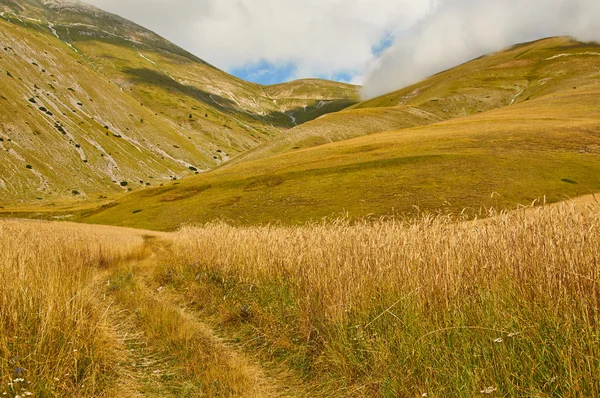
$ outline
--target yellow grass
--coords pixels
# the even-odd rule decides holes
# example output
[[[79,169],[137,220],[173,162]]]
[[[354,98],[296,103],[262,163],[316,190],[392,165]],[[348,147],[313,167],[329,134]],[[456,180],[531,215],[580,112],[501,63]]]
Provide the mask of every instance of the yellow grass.
[[[30,392],[36,396],[183,396],[250,397],[299,396],[346,397],[449,396],[472,397],[491,393],[496,396],[571,397],[600,395],[600,346],[600,209],[593,195],[581,201],[498,214],[484,220],[466,221],[459,216],[423,216],[417,221],[383,219],[374,223],[331,220],[300,226],[264,226],[236,227],[221,223],[184,228],[174,234],[153,234],[143,231],[62,223],[7,221],[0,223],[0,391],[10,398]]]
[[[298,227],[271,226],[238,228],[222,224],[183,228],[176,237],[173,263],[189,265],[176,271],[184,281],[186,273],[194,281],[190,296],[201,298],[200,308],[214,317],[215,323],[272,358],[278,358],[318,385],[322,394],[330,396],[457,396],[474,396],[492,386],[499,396],[595,396],[599,395],[600,347],[599,341],[600,281],[600,219],[595,211],[566,205],[499,215],[486,221],[460,222],[455,219],[424,216],[420,222],[383,221],[372,224],[337,221]]]
[[[107,329],[106,320],[98,300],[98,289],[92,282],[97,271],[126,258],[139,255],[143,244],[141,235],[109,227],[90,228],[73,224],[65,224],[13,221],[1,221],[0,229],[0,394],[6,393],[11,396],[33,392],[38,396],[94,396],[102,392],[116,374],[115,346]]]
[[[264,375],[262,369],[230,348],[190,312],[180,308],[176,295],[160,294],[152,279],[156,262],[156,254],[169,249],[169,235],[129,229],[61,223],[8,220],[0,223],[0,395],[10,398],[31,396],[58,397],[136,397],[155,396],[266,397],[279,396],[279,387]]]

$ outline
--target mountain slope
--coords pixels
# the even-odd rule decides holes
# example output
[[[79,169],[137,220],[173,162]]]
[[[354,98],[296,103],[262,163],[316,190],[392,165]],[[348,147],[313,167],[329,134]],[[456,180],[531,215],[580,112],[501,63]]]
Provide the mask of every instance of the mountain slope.
[[[0,4],[0,78],[3,86],[0,113],[0,205],[39,200],[43,203],[52,203],[69,198],[89,200],[101,196],[161,183],[197,171],[208,170],[260,144],[271,140],[293,124],[287,109],[283,110],[266,91],[268,87],[252,84],[230,76],[145,29],[124,19],[79,2],[22,0],[2,0]],[[293,103],[298,108],[316,106],[324,99],[349,105],[356,96],[356,87],[320,81],[321,90],[299,100],[281,95],[276,99]]]
[[[597,64],[600,59],[600,46],[595,43],[579,43],[565,37],[556,37],[518,45],[497,53],[484,56],[435,75],[408,87],[352,106],[339,113],[326,115],[289,131],[286,135],[262,145],[239,159],[249,160],[363,135],[424,125],[471,115],[537,98],[558,91],[572,88],[597,79]]]
[[[352,217],[402,215],[419,211],[465,212],[471,215],[486,214],[489,207],[509,208],[530,204],[537,198],[552,202],[600,190],[600,110],[597,106],[600,95],[600,73],[593,45],[571,43],[565,49],[566,38],[542,42],[544,50],[535,55],[540,68],[533,87],[521,100],[502,97],[507,106],[424,126],[373,134],[305,149],[294,150],[266,158],[240,163],[176,183],[126,196],[107,207],[83,215],[82,219],[89,222],[171,229],[188,222],[203,222],[221,218],[248,224],[267,222],[301,222],[344,213]],[[369,111],[358,109],[322,118],[342,118],[344,114]]]

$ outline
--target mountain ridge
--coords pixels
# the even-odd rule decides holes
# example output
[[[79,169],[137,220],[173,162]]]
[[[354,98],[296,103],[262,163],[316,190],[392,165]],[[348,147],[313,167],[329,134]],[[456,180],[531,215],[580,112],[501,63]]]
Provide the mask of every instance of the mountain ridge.
[[[268,223],[294,224],[319,220],[325,217],[404,217],[425,212],[459,213],[473,217],[485,216],[488,208],[513,209],[541,199],[549,203],[599,191],[600,157],[600,114],[596,105],[600,94],[600,73],[594,55],[600,45],[577,43],[568,38],[559,37],[531,43],[524,47],[498,53],[461,66],[389,95],[395,102],[413,92],[414,104],[368,108],[349,109],[325,116],[289,131],[287,135],[255,149],[211,172],[158,188],[125,196],[106,207],[82,213],[78,216],[81,221],[163,229],[175,229],[188,222],[202,223],[222,219],[245,225]],[[297,147],[297,130],[306,129],[305,147]],[[381,120],[383,115],[390,118],[372,132],[364,127]],[[348,133],[353,119],[349,116],[366,120]],[[413,126],[407,126],[405,113],[413,109]],[[347,135],[336,138],[335,126]],[[379,99],[380,104],[390,101],[385,96]],[[445,110],[453,115],[444,119]]]
[[[286,103],[286,109],[264,94],[264,87],[243,81],[215,68],[150,31],[122,18],[82,3],[43,3],[34,0],[9,2],[4,0],[0,2],[0,52],[4,53],[0,62],[4,107],[0,116],[1,155],[4,166],[0,170],[0,205],[17,202],[50,204],[63,200],[86,201],[180,178],[187,174],[209,170],[254,147],[279,135],[306,114],[308,118],[331,109],[315,109],[325,97],[341,108],[351,104],[358,95],[355,87],[343,86],[341,97],[325,88],[308,98],[274,98]]]

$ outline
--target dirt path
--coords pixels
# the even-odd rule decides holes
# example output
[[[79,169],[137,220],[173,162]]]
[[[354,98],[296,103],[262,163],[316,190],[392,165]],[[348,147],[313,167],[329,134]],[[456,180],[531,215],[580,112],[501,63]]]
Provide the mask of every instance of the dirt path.
[[[148,238],[144,258],[116,265],[98,281],[105,286],[106,293],[103,299],[106,304],[108,322],[111,326],[110,332],[118,342],[122,356],[119,360],[119,372],[121,376],[111,396],[144,397],[258,397],[294,397],[306,395],[297,391],[270,367],[266,370],[252,357],[223,340],[204,322],[196,311],[186,307],[182,294],[156,286],[154,274],[160,260],[170,249],[170,243],[164,234],[159,237]]]

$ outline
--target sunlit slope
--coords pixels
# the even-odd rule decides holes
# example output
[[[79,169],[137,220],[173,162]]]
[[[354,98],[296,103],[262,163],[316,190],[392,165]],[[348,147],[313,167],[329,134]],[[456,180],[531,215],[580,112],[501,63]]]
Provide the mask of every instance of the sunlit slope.
[[[600,109],[597,105],[600,95],[600,79],[581,86],[496,110],[429,126],[375,134],[236,165],[182,181],[177,185],[171,184],[128,195],[112,205],[84,218],[88,222],[166,229],[171,229],[188,222],[202,222],[223,218],[247,223],[274,222],[294,223],[345,213],[352,217],[406,214],[421,210],[477,213],[485,206],[512,208],[545,196],[549,202],[600,190]]]
[[[600,57],[600,46],[595,43],[588,44],[576,42],[569,38],[557,37],[518,45],[501,52],[484,56],[436,75],[401,90],[354,105],[338,114],[329,114],[291,130],[285,135],[272,142],[266,143],[244,156],[243,160],[254,159],[367,134],[413,127],[480,113],[534,99],[555,92],[571,89],[597,80]]]
[[[293,112],[300,114],[308,107],[317,107],[323,100],[334,101],[343,100],[346,106],[358,102],[357,87],[341,83],[312,79],[308,84],[317,90],[302,90],[305,80],[267,87],[240,80],[218,69],[145,28],[123,18],[75,0],[0,0],[0,10],[4,10],[3,17],[13,22],[22,24],[34,29],[50,32],[86,58],[98,71],[123,85],[135,81],[153,84],[166,91],[174,90],[177,94],[183,94],[227,113],[236,112],[284,126],[295,126]],[[313,114],[318,116],[327,113],[327,108]],[[148,93],[133,91],[142,97]],[[144,99],[153,100],[150,95],[146,95]],[[286,104],[280,107],[278,100]],[[306,95],[297,96],[298,91]],[[163,80],[173,80],[169,84]]]
[[[600,45],[596,43],[581,43],[567,37],[555,37],[527,43],[516,45],[504,51],[484,56],[433,76],[421,82],[398,91],[360,103],[354,108],[374,108],[396,106],[414,106],[447,119],[469,115],[533,99],[597,79],[597,66],[600,59]]]
[[[81,3],[2,0],[0,4],[0,80],[2,84],[0,138],[0,206],[17,202],[53,203],[66,198],[87,201],[95,198],[166,181],[199,171],[208,170],[262,143],[270,141],[293,123],[291,119],[260,86],[237,79],[195,57],[155,34],[122,18]],[[357,95],[355,87],[318,80],[323,89],[303,99],[302,106],[318,105],[325,97],[338,100]]]
[[[268,86],[264,88],[264,92],[278,107],[283,112],[291,119],[294,125],[301,124],[314,119],[325,114],[336,112],[355,104],[359,102],[359,95],[357,86],[335,82],[318,79],[303,79],[285,83]]]
[[[48,35],[32,31],[0,20],[0,39],[2,43],[0,62],[0,83],[2,87],[1,107],[2,121],[0,128],[0,197],[4,201],[30,200],[38,197],[45,199],[69,195],[119,191],[127,188],[120,185],[127,181],[127,187],[136,187],[156,180],[165,180],[172,176],[180,175],[191,167],[203,168],[210,164],[211,155],[197,134],[190,139],[166,119],[155,116],[154,112],[123,92],[86,65],[70,48]]]

